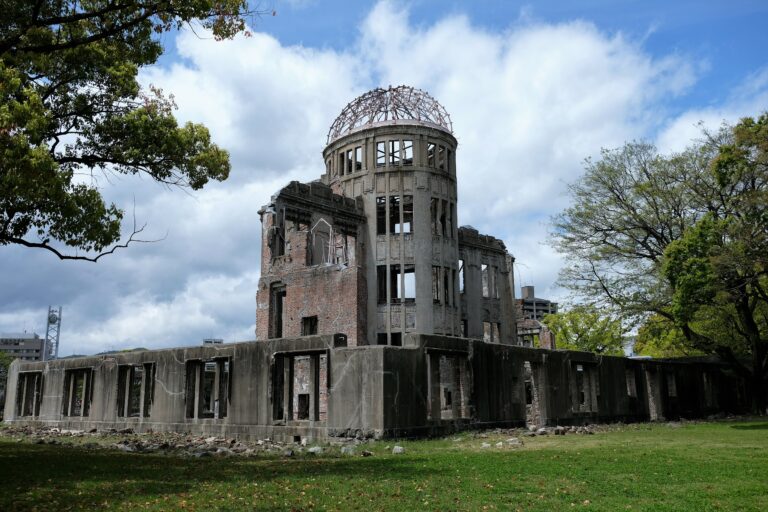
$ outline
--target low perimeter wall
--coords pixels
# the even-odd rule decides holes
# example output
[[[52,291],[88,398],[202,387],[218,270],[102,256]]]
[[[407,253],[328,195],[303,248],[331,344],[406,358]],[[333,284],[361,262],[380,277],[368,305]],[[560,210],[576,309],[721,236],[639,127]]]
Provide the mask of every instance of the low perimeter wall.
[[[384,346],[347,347],[344,336],[336,335],[133,352],[41,362],[13,362],[9,371],[4,419],[8,423],[19,425],[46,425],[69,429],[123,429],[190,432],[195,434],[283,440],[324,439],[331,437],[403,437],[437,435],[468,428],[562,425],[625,421],[642,421],[700,417],[720,412],[739,413],[749,409],[744,383],[721,363],[699,360],[637,360],[568,351],[553,351],[496,344],[454,337],[407,335],[402,347]]]

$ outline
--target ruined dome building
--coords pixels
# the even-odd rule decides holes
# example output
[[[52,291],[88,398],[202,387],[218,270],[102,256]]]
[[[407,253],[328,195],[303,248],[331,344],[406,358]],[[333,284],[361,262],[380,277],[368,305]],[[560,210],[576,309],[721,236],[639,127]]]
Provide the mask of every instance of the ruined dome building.
[[[14,361],[9,368],[4,418],[5,423],[81,430],[123,428],[293,442],[341,437],[392,437],[437,435],[468,428],[569,425],[602,422],[660,420],[748,410],[750,398],[746,383],[721,362],[703,359],[645,360],[517,346],[512,258],[500,240],[457,224],[456,143],[449,114],[436,100],[421,90],[403,86],[372,90],[349,103],[331,125],[323,155],[326,171],[317,182],[287,184],[260,211],[262,230],[261,275],[256,292],[256,340],[43,361]]]
[[[294,182],[280,191],[261,211],[264,241],[257,304],[257,340],[307,334],[346,334],[350,345],[372,344],[402,346],[405,334],[414,333],[480,338],[490,342],[513,343],[516,337],[511,257],[501,241],[466,227],[459,228],[457,215],[456,142],[448,112],[429,94],[408,86],[373,89],[349,103],[331,125],[323,155],[326,170],[320,181],[305,185]]]

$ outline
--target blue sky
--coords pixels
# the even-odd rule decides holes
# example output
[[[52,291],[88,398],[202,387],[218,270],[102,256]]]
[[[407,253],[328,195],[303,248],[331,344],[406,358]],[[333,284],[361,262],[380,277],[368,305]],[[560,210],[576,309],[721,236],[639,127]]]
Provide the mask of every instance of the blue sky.
[[[0,332],[33,331],[43,334],[48,304],[63,305],[62,355],[141,346],[151,348],[199,344],[204,337],[219,337],[229,341],[253,339],[261,230],[257,211],[275,191],[292,180],[309,181],[323,173],[322,151],[328,128],[346,103],[373,87],[404,83],[429,91],[451,114],[457,139],[459,222],[501,238],[517,259],[517,283],[536,285],[537,295],[567,301],[555,279],[567,256],[555,254],[546,244],[549,218],[569,205],[567,185],[580,177],[583,159],[633,139],[651,140],[664,152],[678,151],[700,134],[699,120],[711,127],[768,109],[768,2],[600,1],[584,2],[418,1],[340,2],[295,0],[261,4],[277,11],[277,16],[264,16],[251,27],[252,37],[220,42],[184,30],[162,36],[167,52],[155,66],[140,70],[140,82],[174,94],[179,120],[205,123],[215,141],[230,152],[233,166],[230,179],[194,193],[166,189],[145,179],[128,177],[101,183],[105,197],[131,212],[135,198],[137,220],[147,223],[147,235],[163,241],[131,247],[95,264],[59,261],[50,254],[16,247],[0,247],[0,284]]]

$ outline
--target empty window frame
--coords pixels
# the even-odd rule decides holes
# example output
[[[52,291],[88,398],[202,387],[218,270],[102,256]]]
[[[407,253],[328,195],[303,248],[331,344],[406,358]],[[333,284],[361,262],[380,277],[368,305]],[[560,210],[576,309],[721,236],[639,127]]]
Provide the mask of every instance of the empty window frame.
[[[443,268],[443,286],[444,302],[446,306],[451,306],[452,302],[452,287],[450,284],[450,270],[446,268]]]
[[[379,304],[385,304],[388,302],[387,281],[387,265],[377,265],[377,296]]]
[[[676,380],[674,373],[667,373],[666,375],[667,391],[667,395],[670,397],[677,397]]]
[[[88,417],[93,391],[93,368],[86,368],[81,369],[67,370],[65,374],[63,404],[62,415],[73,417]]]
[[[337,154],[338,171],[338,175],[340,176],[344,176],[345,172],[345,160],[343,151]]]
[[[270,309],[269,316],[268,335],[270,339],[283,337],[283,316],[284,304],[286,297],[286,288],[284,284],[280,283],[273,283],[270,287],[270,300],[269,307]]]
[[[318,318],[315,314],[315,316],[303,317],[301,327],[301,335],[304,336],[314,335],[318,334]]]
[[[379,332],[381,333],[377,333],[377,345],[386,345],[388,344],[387,337],[387,333],[383,333]]]
[[[459,293],[461,294],[465,293],[465,287],[466,285],[465,280],[465,276],[464,259],[458,260],[459,268],[458,273],[459,271]]]
[[[415,273],[415,269],[413,265],[405,265],[402,267],[403,281],[403,288],[400,297],[403,302],[411,302],[415,301],[416,295]]]
[[[495,343],[499,343],[500,341],[500,323],[498,322],[492,322],[491,325],[491,341]]]
[[[377,235],[381,235],[386,234],[386,196],[380,196],[376,198],[376,217]]]
[[[492,340],[492,332],[491,323],[489,322],[485,322],[484,320],[483,325],[483,341],[487,342],[491,342]]]
[[[440,281],[440,272],[441,268],[438,266],[432,266],[432,291],[433,303],[437,304],[441,304]]]
[[[433,143],[427,143],[427,166],[431,168],[436,168],[436,145]]]
[[[118,372],[117,413],[118,417],[148,417],[150,413],[154,394],[154,385],[155,367],[154,363],[145,363],[141,365],[119,365]]]
[[[400,195],[394,195],[389,197],[389,232],[392,234],[396,234],[400,232],[400,221],[401,217],[400,212]]]
[[[403,197],[402,206],[403,210],[402,214],[401,233],[412,234],[413,232],[413,217],[414,213],[413,196],[411,195],[404,195]]]
[[[390,335],[391,345],[394,346],[402,346],[402,333],[400,332],[391,332]]]
[[[440,235],[439,210],[439,199],[433,197],[431,198],[430,207],[431,218],[432,232],[433,235]]]
[[[274,259],[284,255],[285,254],[287,245],[285,229],[285,219],[280,215],[274,213],[272,216],[272,225],[269,229],[269,243],[271,258]]]
[[[17,385],[16,408],[16,415],[20,417],[35,417],[39,416],[40,406],[42,396],[43,382],[42,372],[23,372],[18,375]]]
[[[491,282],[491,289],[493,298],[499,298],[498,281],[498,267],[492,265],[490,274]]]
[[[482,264],[481,267],[482,292],[482,297],[487,298],[489,297],[490,287],[490,283],[489,268],[487,264]]]
[[[354,159],[353,161],[354,155],[354,151],[355,150],[351,149],[346,151],[346,163],[345,167],[347,171],[348,174],[351,174],[355,168]]]
[[[403,140],[402,151],[402,165],[407,165],[405,166],[413,165],[413,141],[407,139]]]
[[[382,167],[386,165],[386,142],[377,142],[376,147],[376,167]]]
[[[197,360],[187,361],[186,376],[186,412],[187,418],[208,418],[221,419],[227,416],[228,404],[230,400],[231,375],[229,358],[216,358],[208,360]]]
[[[362,170],[363,165],[362,154],[362,147],[359,146],[355,148],[354,153],[354,171],[358,171]]]
[[[325,421],[327,417],[328,375],[327,354],[312,353],[310,354],[275,354],[273,363],[270,370],[271,374],[272,396],[272,415],[273,421]]]
[[[626,369],[625,372],[627,395],[634,398],[637,397],[636,375],[634,369]]]
[[[441,232],[444,237],[448,235],[450,229],[448,223],[447,215],[448,209],[447,204],[448,204],[447,200],[442,200],[442,206],[440,218],[441,228]]]
[[[390,165],[397,166],[401,165],[401,158],[400,149],[401,145],[400,140],[389,140],[389,149]]]
[[[438,146],[437,163],[437,168],[441,170],[446,170],[446,148],[441,145]]]
[[[468,336],[468,320],[466,319],[462,319],[461,322],[461,336],[465,338]]]

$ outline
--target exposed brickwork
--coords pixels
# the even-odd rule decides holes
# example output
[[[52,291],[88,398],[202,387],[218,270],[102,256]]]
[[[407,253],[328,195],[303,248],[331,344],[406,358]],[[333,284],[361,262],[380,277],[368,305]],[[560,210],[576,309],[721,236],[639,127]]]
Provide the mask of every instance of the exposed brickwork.
[[[269,206],[262,209],[262,273],[257,294],[257,339],[269,339],[271,331],[269,323],[275,321],[270,309],[272,300],[270,289],[276,283],[285,286],[282,320],[282,337],[302,336],[302,318],[317,316],[317,334],[346,333],[350,347],[365,343],[367,286],[364,265],[364,245],[359,235],[359,227],[365,220],[356,201],[333,194],[327,186],[317,183],[302,185],[294,182],[280,192]],[[318,229],[330,231],[332,251],[319,251],[320,241],[312,247],[313,234],[318,237]],[[316,257],[332,261],[311,261],[313,249]],[[276,243],[284,243],[282,251],[276,248]],[[339,245],[338,255],[334,248]]]

